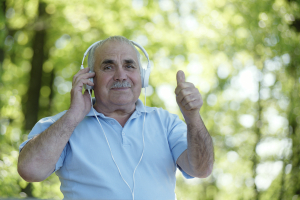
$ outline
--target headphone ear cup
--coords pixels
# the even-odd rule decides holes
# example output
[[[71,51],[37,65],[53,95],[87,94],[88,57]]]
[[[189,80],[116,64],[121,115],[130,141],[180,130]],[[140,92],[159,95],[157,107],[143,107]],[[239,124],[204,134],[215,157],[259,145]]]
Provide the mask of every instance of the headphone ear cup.
[[[93,86],[90,86],[86,84],[84,84],[84,89],[88,89],[89,90],[94,89]],[[93,80],[93,78],[89,78],[90,81],[94,83]],[[89,71],[89,73],[92,73],[92,71]]]
[[[148,87],[149,83],[150,69],[148,68],[145,70],[144,71],[143,84],[143,88],[144,88]]]
[[[144,83],[145,69],[142,67],[140,67],[140,74],[141,76],[142,88],[146,87],[144,85]]]

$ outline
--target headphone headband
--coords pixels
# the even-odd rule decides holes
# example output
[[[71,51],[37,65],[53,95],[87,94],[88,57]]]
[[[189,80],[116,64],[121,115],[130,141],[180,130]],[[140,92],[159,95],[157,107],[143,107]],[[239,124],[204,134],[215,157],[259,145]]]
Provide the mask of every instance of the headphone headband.
[[[85,51],[84,56],[82,62],[81,66],[82,65],[83,65],[84,60],[87,55],[91,49],[92,48],[97,44],[101,42],[102,41],[98,41],[94,43]]]

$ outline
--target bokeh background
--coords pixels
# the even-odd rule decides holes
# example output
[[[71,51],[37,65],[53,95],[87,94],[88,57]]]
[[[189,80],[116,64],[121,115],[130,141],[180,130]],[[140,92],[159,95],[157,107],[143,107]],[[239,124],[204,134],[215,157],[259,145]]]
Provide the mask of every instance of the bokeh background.
[[[187,180],[178,172],[176,190],[177,200],[214,199],[220,200],[227,199],[300,199],[300,103],[299,98],[300,68],[300,0],[121,0],[67,0],[1,0],[0,19],[0,182],[0,198],[34,198],[58,199],[63,197],[59,190],[60,182],[54,174],[41,183],[27,183],[19,177],[17,170],[18,146],[24,141],[34,124],[43,117],[56,114],[69,108],[72,76],[79,70],[82,57],[88,46],[97,41],[112,35],[122,35],[143,45],[150,55],[152,70],[149,87],[146,94],[142,91],[141,100],[147,95],[147,106],[162,107],[182,117],[176,103],[174,92],[176,85],[176,72],[180,69],[186,73],[187,81],[194,83],[201,93],[204,100],[200,113],[214,141],[215,153],[215,163],[213,173],[208,178]]]

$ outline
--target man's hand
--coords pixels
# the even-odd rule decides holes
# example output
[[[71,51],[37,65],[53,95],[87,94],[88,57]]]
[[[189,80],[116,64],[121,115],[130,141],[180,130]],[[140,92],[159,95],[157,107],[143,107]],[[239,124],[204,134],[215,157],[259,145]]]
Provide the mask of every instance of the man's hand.
[[[93,85],[95,84],[88,79],[91,78],[95,76],[95,72],[89,73],[89,68],[85,68],[85,69],[80,70],[73,78],[71,94],[71,103],[70,107],[69,112],[72,112],[78,119],[80,121],[87,115],[90,110],[92,105],[88,91],[85,91],[83,95],[82,93],[82,89],[84,84],[87,84],[91,86],[95,86]]]
[[[83,84],[94,85],[88,78],[94,77],[95,73],[88,73],[89,68],[86,68],[79,71],[73,78],[73,86],[71,92],[71,105],[69,110],[58,120],[43,132],[35,137],[25,145],[20,154],[18,162],[18,172],[23,179],[29,182],[38,182],[47,178],[54,170],[57,162],[65,146],[76,127],[91,109],[91,103],[89,95],[87,91],[82,95],[82,90]]]
[[[199,113],[200,109],[203,104],[203,101],[200,93],[197,88],[195,88],[194,84],[187,82],[185,82],[185,75],[183,71],[179,70],[176,77],[177,81],[177,86],[175,90],[176,98],[177,103],[180,108],[183,115],[187,123],[192,121],[196,118],[197,119],[199,119]]]
[[[184,171],[190,175],[195,177],[204,178],[210,175],[212,171],[213,167],[214,159],[214,151],[211,137],[208,132],[200,116],[199,112],[203,102],[202,98],[197,88],[191,83],[185,81],[185,76],[183,71],[179,70],[177,73],[177,86],[175,90],[177,102],[185,119],[187,126],[187,137],[188,149],[182,153],[179,157],[176,162]]]

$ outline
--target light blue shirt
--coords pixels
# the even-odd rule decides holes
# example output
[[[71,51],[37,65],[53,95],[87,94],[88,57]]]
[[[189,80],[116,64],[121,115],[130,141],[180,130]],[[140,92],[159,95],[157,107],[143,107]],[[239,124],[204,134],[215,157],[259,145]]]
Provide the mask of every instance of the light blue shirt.
[[[178,167],[186,178],[193,178],[179,168],[176,164],[177,159],[187,148],[187,125],[175,115],[168,112],[160,108],[148,107],[144,107],[142,102],[139,99],[136,104],[136,109],[123,127],[114,119],[105,116],[101,113],[96,112],[104,130],[110,145],[112,153],[118,166],[124,178],[132,189],[133,187],[133,172],[142,154],[143,146],[142,132],[144,117],[145,116],[144,138],[145,144],[143,157],[135,173],[135,184],[134,195],[136,200],[142,199],[159,200],[175,199],[176,167]],[[61,182],[61,190],[65,199],[133,199],[130,190],[121,177],[111,155],[109,148],[102,130],[94,115],[92,108],[82,122],[76,127],[56,164],[55,171]],[[28,136],[28,140],[20,145],[20,151],[28,141],[36,135],[41,133],[61,117],[67,111],[64,111],[52,117],[48,117],[40,120],[34,127]]]

